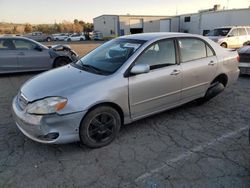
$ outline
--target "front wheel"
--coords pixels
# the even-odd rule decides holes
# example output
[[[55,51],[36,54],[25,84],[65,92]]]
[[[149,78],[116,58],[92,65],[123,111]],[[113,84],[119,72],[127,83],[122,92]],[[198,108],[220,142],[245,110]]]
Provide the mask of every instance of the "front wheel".
[[[226,43],[222,43],[220,46],[224,48],[227,48],[227,44]]]
[[[88,147],[93,148],[97,148],[102,147],[109,144],[110,143],[116,138],[119,132],[121,125],[121,119],[119,114],[114,108],[107,106],[101,106],[96,108],[89,112],[83,120],[80,126],[79,134],[81,142]]]
[[[53,40],[49,37],[47,38],[46,39],[47,42],[51,42]]]

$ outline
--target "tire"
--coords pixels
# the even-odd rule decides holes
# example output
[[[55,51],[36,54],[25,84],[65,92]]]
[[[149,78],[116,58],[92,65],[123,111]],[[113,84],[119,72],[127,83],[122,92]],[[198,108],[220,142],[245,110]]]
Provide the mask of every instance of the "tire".
[[[68,42],[72,42],[71,41],[70,37],[69,39],[67,39]]]
[[[47,42],[51,42],[53,40],[49,37],[47,38],[46,39]]]
[[[54,66],[53,67],[55,68],[63,66],[69,64],[71,62],[70,59],[69,59],[65,57],[60,57],[56,59],[54,63]]]
[[[227,44],[226,43],[222,43],[220,46],[224,48],[227,48]]]
[[[88,147],[93,148],[97,148],[102,147],[109,144],[110,143],[117,137],[121,126],[121,118],[119,114],[114,108],[107,106],[100,106],[92,110],[86,115],[81,123],[79,131],[79,134],[81,142]]]
[[[243,46],[250,45],[250,41],[247,41],[243,43]]]
[[[206,103],[208,101],[216,96],[220,93],[225,89],[225,86],[223,85],[224,84],[218,81],[214,81],[207,90],[205,96],[196,100],[199,105]]]
[[[84,39],[82,38],[80,38],[80,41],[84,41]]]

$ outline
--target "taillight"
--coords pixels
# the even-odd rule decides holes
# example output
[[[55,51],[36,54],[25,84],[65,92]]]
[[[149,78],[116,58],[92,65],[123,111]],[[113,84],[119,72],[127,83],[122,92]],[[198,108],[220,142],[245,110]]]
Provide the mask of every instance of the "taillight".
[[[240,62],[240,56],[238,54],[237,59],[237,61]]]

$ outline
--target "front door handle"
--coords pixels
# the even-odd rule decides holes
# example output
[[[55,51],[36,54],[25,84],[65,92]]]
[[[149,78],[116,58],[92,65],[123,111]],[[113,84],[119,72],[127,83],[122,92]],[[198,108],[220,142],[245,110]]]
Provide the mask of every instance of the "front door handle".
[[[212,61],[211,61],[207,64],[212,66],[216,64],[216,62]]]
[[[173,73],[172,71],[170,75],[176,75],[180,74],[181,71],[179,70],[175,70],[177,69],[173,70]]]

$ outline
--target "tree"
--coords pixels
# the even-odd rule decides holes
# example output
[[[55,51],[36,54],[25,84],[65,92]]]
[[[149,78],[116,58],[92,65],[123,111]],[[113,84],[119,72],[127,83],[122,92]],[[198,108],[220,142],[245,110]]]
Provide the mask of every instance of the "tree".
[[[79,24],[79,23],[78,19],[74,19],[74,24]]]
[[[32,32],[32,25],[30,24],[25,24],[24,30],[26,34],[27,33]]]

